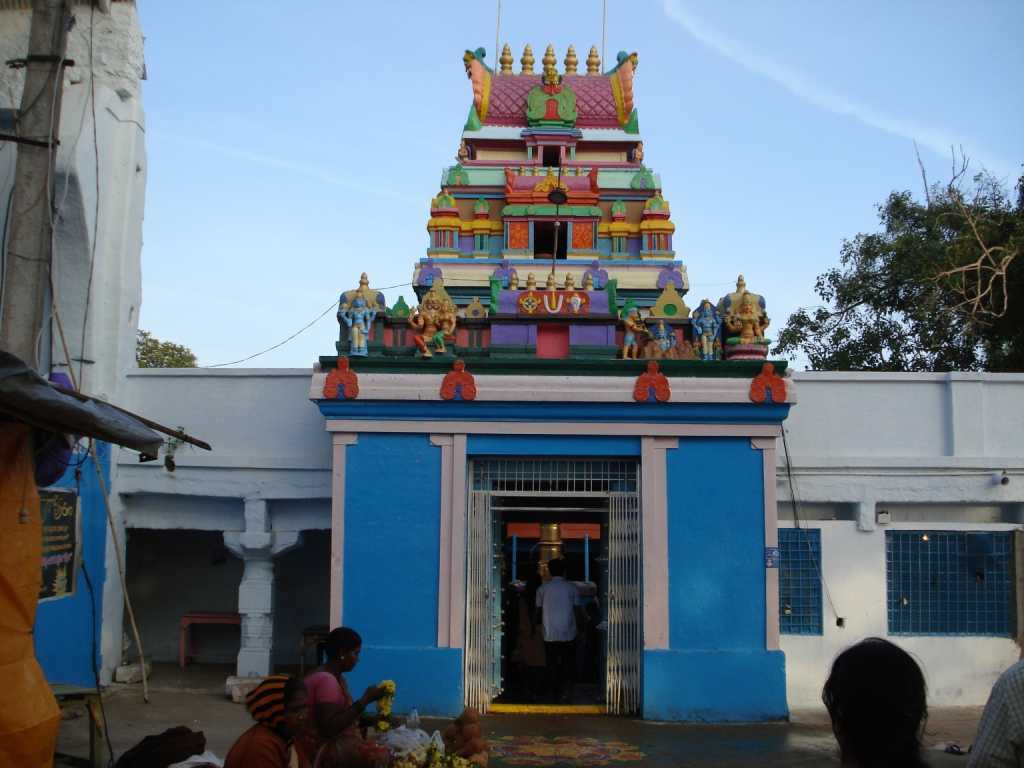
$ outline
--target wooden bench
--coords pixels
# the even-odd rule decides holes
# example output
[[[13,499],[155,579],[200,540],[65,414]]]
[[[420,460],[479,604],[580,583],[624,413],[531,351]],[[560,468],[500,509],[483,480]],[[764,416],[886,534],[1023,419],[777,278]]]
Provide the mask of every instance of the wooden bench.
[[[50,687],[59,704],[63,706],[66,702],[79,700],[83,700],[89,719],[89,745],[90,754],[88,765],[94,768],[108,768],[110,757],[105,736],[105,727],[102,709],[100,703],[100,695],[96,688],[51,682]],[[84,762],[75,758],[75,762]]]
[[[192,655],[193,648],[191,626],[200,624],[211,625],[231,625],[240,626],[240,617],[239,613],[194,611],[186,613],[181,617],[180,623],[179,646],[179,666],[183,671]]]

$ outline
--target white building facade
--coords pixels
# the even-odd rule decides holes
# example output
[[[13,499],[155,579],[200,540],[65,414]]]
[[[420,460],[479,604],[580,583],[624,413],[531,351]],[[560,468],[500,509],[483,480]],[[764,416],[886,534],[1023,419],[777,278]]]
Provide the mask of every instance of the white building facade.
[[[997,675],[1020,657],[1017,574],[1021,573],[1018,537],[1024,521],[1024,375],[805,373],[793,375],[797,399],[775,452],[781,554],[779,614],[789,708],[820,707],[820,690],[833,657],[843,648],[867,636],[888,637],[916,655],[926,673],[932,706],[983,704]],[[162,602],[163,617],[141,606],[144,641],[149,633],[153,658],[173,659],[175,610],[240,610],[259,631],[237,640],[228,637],[199,661],[238,661],[241,675],[254,658],[273,664],[296,663],[300,629],[330,621],[332,454],[331,439],[309,397],[308,370],[247,370],[138,370],[128,376],[128,407],[196,430],[215,446],[212,454],[179,448],[172,473],[159,463],[139,464],[131,454],[120,454],[115,492],[128,537],[129,585],[137,605],[160,594],[159,584],[177,573],[174,553],[160,551],[161,532],[172,532],[178,545],[215,551],[196,564],[205,592],[175,589],[174,607]],[[120,601],[110,600],[104,613],[104,636],[121,627]],[[133,568],[132,542],[140,542],[149,560]],[[935,573],[944,570],[960,573],[951,583],[933,584]],[[800,531],[786,533],[797,526],[791,502],[795,490]],[[248,535],[254,543],[249,554],[237,544]],[[104,654],[106,670],[120,661]]]

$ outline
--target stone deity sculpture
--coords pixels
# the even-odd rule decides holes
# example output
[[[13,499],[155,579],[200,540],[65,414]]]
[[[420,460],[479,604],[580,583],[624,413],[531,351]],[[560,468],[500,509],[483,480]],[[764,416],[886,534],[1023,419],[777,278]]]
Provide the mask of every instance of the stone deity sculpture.
[[[692,312],[692,323],[694,340],[698,348],[698,353],[702,360],[715,360],[717,352],[716,347],[722,324],[717,310],[710,300],[705,298],[699,307]]]
[[[338,317],[349,329],[349,356],[368,356],[367,342],[372,324],[377,314],[377,310],[368,306],[366,300],[358,294],[351,303],[338,311]]]
[[[653,332],[653,337],[656,343],[661,357],[665,358],[673,356],[672,350],[676,347],[677,341],[674,331],[667,328],[663,320],[659,320]]]
[[[731,332],[739,335],[740,344],[765,343],[764,331],[769,325],[769,319],[756,304],[752,294],[747,293],[743,295],[738,307],[734,306],[725,319],[726,329]]]
[[[424,297],[421,304],[409,317],[408,323],[415,333],[413,339],[423,358],[431,358],[434,352],[446,353],[445,337],[454,334],[457,322],[455,306],[438,279]]]
[[[639,359],[639,354],[641,338],[650,335],[638,309],[634,307],[622,321],[625,329],[623,341],[622,354],[622,359]]]

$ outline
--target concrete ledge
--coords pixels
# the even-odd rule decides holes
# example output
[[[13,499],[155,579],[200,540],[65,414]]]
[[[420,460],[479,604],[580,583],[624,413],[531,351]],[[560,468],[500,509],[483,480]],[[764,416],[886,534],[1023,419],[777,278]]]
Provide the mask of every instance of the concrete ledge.
[[[651,720],[697,722],[757,722],[787,719],[785,656],[781,651],[675,651],[644,651],[644,688],[643,719]]]
[[[255,687],[261,683],[264,678],[261,676],[229,676],[225,682],[225,695],[235,703],[244,703],[246,697]]]
[[[396,682],[395,713],[406,713],[415,707],[422,716],[456,717],[463,709],[462,667],[462,650],[457,648],[373,646],[364,643],[357,668],[345,676],[354,699],[359,697],[367,686],[389,678]]]

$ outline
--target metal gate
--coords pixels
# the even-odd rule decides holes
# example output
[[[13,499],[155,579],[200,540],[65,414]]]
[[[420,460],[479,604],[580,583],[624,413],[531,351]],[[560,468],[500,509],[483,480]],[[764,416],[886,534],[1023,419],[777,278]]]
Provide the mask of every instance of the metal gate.
[[[639,712],[641,703],[642,615],[641,526],[639,514],[639,499],[637,493],[610,493],[609,498],[608,553],[608,626],[606,671],[606,706],[609,714],[634,714]]]
[[[464,668],[466,705],[474,707],[481,713],[486,713],[492,698],[500,694],[500,655],[501,625],[499,597],[500,593],[499,575],[495,546],[501,539],[494,535],[494,522],[491,512],[491,496],[488,492],[470,491],[467,527],[467,570],[466,647]]]
[[[641,531],[639,493],[640,463],[630,460],[572,459],[516,459],[480,459],[471,463],[467,527],[466,632],[464,670],[466,704],[486,713],[493,698],[501,692],[501,686],[500,523],[492,513],[491,501],[494,496],[598,497],[608,499],[608,568],[606,698],[608,714],[637,714],[641,707],[642,609]]]

